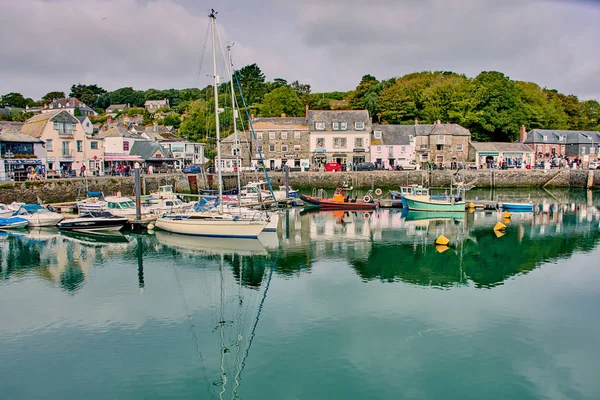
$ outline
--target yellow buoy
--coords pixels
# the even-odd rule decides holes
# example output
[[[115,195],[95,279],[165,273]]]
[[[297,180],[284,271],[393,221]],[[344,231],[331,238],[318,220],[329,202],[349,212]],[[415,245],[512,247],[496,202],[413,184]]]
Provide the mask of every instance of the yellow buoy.
[[[493,229],[495,231],[502,231],[506,229],[506,225],[500,222],[497,222]]]
[[[444,236],[442,235],[441,235],[435,240],[434,244],[437,245],[447,246],[449,244],[450,240]]]
[[[442,253],[448,250],[449,248],[448,246],[442,245],[437,245],[435,246],[437,251],[439,252],[437,253]]]
[[[506,234],[504,230],[500,231],[501,230],[494,230],[494,232],[497,238],[499,238],[505,235]]]
[[[470,209],[474,209],[475,208],[475,204],[472,202],[471,201],[468,205],[469,210]]]
[[[505,219],[510,219],[512,215],[510,212],[505,211],[504,213],[503,211],[502,217]]]

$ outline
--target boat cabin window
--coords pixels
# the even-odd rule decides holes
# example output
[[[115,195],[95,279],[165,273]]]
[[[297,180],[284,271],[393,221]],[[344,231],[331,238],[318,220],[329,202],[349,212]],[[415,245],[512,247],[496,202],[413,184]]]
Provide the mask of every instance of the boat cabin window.
[[[418,195],[428,195],[428,189],[426,188],[416,188],[415,190],[415,194]]]
[[[174,204],[175,203],[171,201],[167,201],[166,204],[166,206],[173,206]]]

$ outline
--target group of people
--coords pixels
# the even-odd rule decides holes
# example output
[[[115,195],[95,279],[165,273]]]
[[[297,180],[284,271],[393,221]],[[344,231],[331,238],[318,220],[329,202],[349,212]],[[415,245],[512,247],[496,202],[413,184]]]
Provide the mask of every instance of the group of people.
[[[127,164],[116,164],[112,166],[111,172],[110,172],[112,176],[122,176],[129,177],[132,173],[132,169],[140,169],[141,165],[137,161],[133,166]],[[153,174],[154,170],[153,166],[150,165],[146,168],[141,168],[142,172],[149,174]]]
[[[30,180],[39,180],[44,179],[45,175],[45,167],[42,165],[36,165],[35,167],[31,166],[30,165],[27,169],[27,179]]]

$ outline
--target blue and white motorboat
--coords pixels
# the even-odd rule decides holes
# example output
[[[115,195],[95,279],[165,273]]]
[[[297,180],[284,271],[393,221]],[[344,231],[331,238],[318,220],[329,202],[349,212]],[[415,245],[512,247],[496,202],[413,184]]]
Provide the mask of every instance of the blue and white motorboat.
[[[20,217],[12,216],[13,217],[4,218],[0,218],[0,229],[4,230],[7,229],[19,229],[24,228],[29,224],[28,220]]]
[[[504,211],[517,212],[533,212],[533,207],[534,207],[533,203],[502,203],[502,207]]]
[[[25,219],[29,222],[29,226],[36,227],[43,227],[54,226],[64,219],[63,215],[59,213],[53,212],[38,204],[23,204],[14,215],[15,216]]]

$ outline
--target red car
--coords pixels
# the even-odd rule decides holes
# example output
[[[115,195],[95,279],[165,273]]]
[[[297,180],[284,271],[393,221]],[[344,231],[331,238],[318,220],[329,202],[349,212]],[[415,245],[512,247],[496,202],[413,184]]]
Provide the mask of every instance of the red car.
[[[335,162],[330,162],[325,165],[325,171],[331,172],[332,171],[341,171],[342,169],[341,165],[339,163]]]

